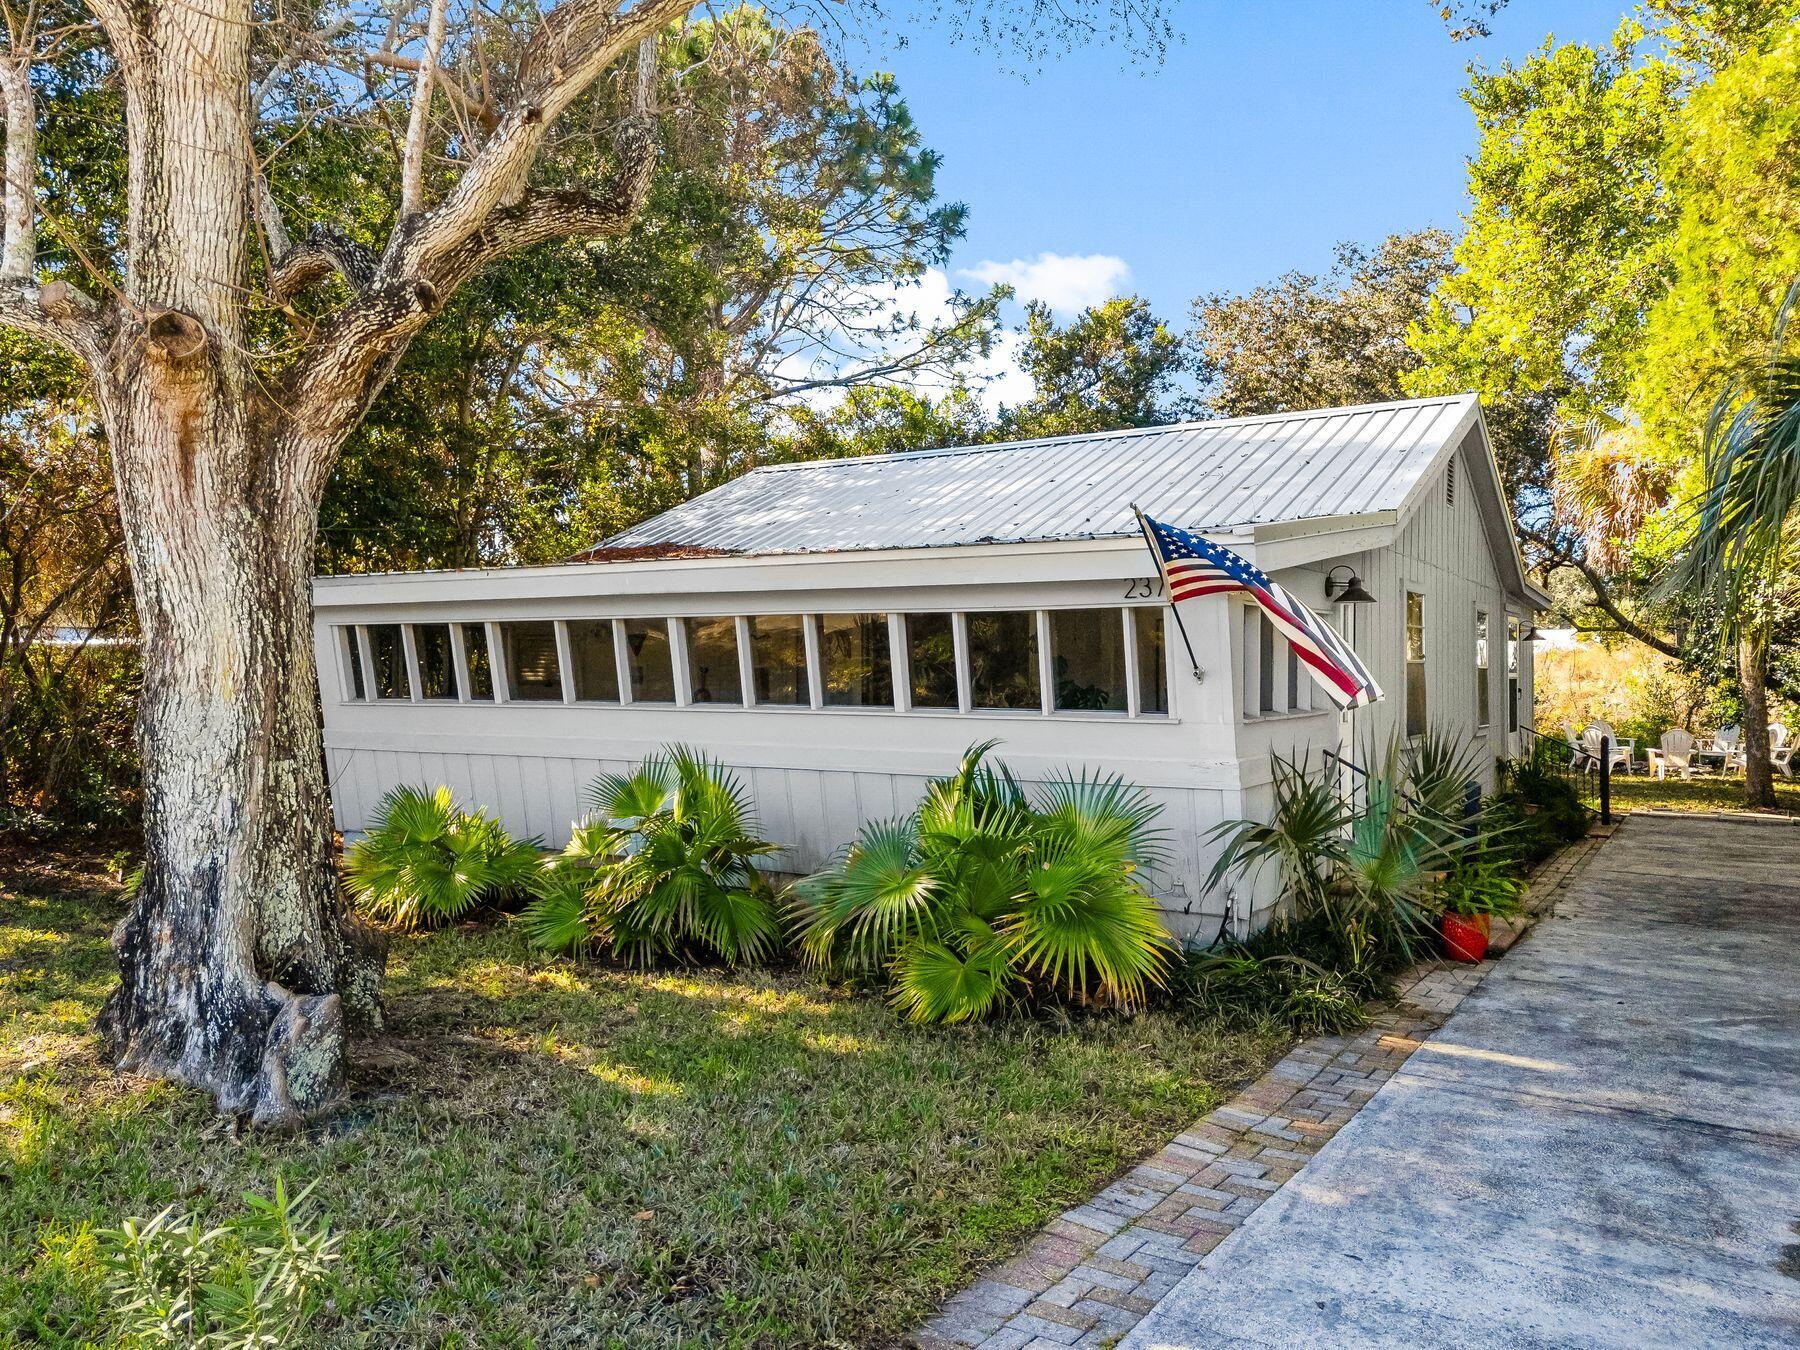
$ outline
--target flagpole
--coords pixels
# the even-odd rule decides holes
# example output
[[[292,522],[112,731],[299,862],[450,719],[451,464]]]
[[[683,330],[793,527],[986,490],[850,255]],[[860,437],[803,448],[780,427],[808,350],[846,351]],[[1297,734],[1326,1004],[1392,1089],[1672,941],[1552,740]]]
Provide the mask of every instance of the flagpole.
[[[1161,553],[1149,531],[1144,515],[1134,502],[1130,506],[1138,522],[1141,532],[1157,563],[1159,576],[1163,581],[1166,594],[1169,598],[1169,607],[1190,659],[1193,675],[1197,682],[1203,680],[1203,671],[1193,649],[1178,607],[1174,601],[1163,564]]]

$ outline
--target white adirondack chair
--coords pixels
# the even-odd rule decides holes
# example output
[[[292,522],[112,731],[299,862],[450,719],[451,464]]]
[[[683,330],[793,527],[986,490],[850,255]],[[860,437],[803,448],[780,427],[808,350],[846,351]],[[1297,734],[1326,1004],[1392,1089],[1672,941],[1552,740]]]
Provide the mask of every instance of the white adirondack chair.
[[[1772,723],[1769,729],[1770,740],[1771,762],[1784,776],[1791,779],[1796,775],[1790,761],[1795,748],[1790,742],[1791,734],[1786,726]]]
[[[1583,771],[1592,763],[1597,763],[1597,760],[1591,761],[1580,735],[1571,724],[1565,723],[1564,728],[1566,738],[1571,754],[1569,770]]]
[[[1695,738],[1684,729],[1676,728],[1665,732],[1661,739],[1660,748],[1648,748],[1647,753],[1652,773],[1659,780],[1664,780],[1670,770],[1678,771],[1683,780],[1690,779],[1695,771],[1693,756]]]
[[[1744,758],[1741,727],[1734,725],[1726,725],[1718,728],[1713,734],[1712,741],[1714,748],[1722,752],[1721,771],[1727,772],[1744,767]]]
[[[1583,745],[1591,761],[1597,765],[1600,761],[1602,740],[1609,742],[1606,755],[1611,767],[1617,767],[1629,774],[1634,758],[1635,743],[1629,738],[1622,740],[1616,736],[1608,723],[1594,722],[1587,727],[1583,734]]]

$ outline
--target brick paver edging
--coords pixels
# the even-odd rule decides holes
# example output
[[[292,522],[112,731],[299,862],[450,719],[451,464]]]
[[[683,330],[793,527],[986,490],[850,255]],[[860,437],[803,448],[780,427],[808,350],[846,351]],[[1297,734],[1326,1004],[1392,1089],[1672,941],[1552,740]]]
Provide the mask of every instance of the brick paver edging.
[[[1061,1214],[1013,1257],[955,1296],[909,1342],[926,1350],[981,1346],[982,1350],[1043,1350],[1057,1346],[1109,1346],[1125,1335],[1166,1294],[1288,1179],[1368,1101],[1486,974],[1492,960],[1470,966],[1433,963],[1411,971],[1393,1003],[1376,1010],[1369,1025],[1354,1035],[1315,1038],[1297,1046],[1252,1084],[1086,1202]],[[1603,839],[1597,835],[1559,853],[1534,875],[1528,905],[1534,915],[1544,914]]]

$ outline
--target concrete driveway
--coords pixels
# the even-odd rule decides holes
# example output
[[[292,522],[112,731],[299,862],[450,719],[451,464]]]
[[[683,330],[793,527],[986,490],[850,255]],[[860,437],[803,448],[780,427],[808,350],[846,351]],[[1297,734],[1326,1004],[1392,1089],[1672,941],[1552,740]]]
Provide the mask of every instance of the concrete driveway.
[[[1637,816],[1593,857],[1552,916],[1504,959],[1449,1020],[1320,1152],[1169,1293],[1123,1342],[1123,1347],[1421,1345],[1800,1346],[1800,825]]]

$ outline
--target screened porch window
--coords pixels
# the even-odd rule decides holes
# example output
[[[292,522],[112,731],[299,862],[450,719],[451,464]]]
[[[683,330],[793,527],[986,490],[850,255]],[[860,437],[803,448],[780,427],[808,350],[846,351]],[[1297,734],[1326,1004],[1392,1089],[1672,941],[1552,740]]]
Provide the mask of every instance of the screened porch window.
[[[350,681],[349,698],[358,701],[367,700],[368,694],[356,627],[346,626],[338,629],[339,636]]]
[[[687,646],[691,686],[691,700],[695,703],[742,704],[743,700],[735,617],[691,618],[681,621]]]
[[[822,694],[825,706],[893,707],[893,679],[887,618],[885,614],[860,613],[818,616]]]
[[[664,619],[622,619],[632,702],[644,703],[675,703],[675,683],[668,627]]]
[[[1124,629],[1117,608],[1049,611],[1051,666],[1056,710],[1126,711],[1128,703]]]
[[[1423,735],[1427,724],[1426,650],[1423,594],[1408,591],[1406,595],[1404,652],[1405,658],[1405,703],[1406,735],[1411,736]]]
[[[751,644],[753,689],[756,703],[787,706],[804,706],[810,703],[808,668],[803,620],[800,615],[757,615],[748,619]]]
[[[971,614],[967,616],[968,644],[972,706],[992,710],[1041,710],[1037,656],[1035,611],[1008,612]]]
[[[567,628],[576,700],[586,702],[619,703],[620,697],[617,660],[613,632],[614,621],[609,619],[568,621]]]
[[[470,700],[493,701],[495,696],[486,625],[482,623],[465,623],[461,625]]]
[[[939,614],[912,614],[905,617],[911,680],[911,700],[914,708],[955,709],[960,706],[953,618],[949,613]]]
[[[458,698],[449,624],[413,625],[413,634],[422,698],[429,700],[454,700]]]
[[[374,677],[373,682],[376,698],[386,700],[407,700],[411,697],[405,657],[402,629],[398,624],[368,626],[367,631]]]
[[[1131,620],[1136,648],[1136,662],[1139,687],[1139,712],[1146,714],[1166,714],[1169,709],[1166,655],[1164,645],[1164,620],[1161,612],[1139,608],[1127,611]]]
[[[502,623],[501,632],[509,697],[518,701],[562,701],[563,694],[554,623],[550,621]]]

